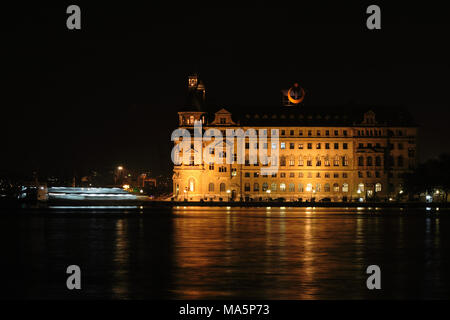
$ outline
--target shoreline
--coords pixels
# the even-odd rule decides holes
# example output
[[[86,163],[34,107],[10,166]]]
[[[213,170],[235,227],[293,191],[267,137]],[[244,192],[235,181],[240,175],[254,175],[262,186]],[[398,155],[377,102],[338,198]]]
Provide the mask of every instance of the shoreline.
[[[439,203],[435,202],[431,203],[417,202],[287,202],[271,201],[253,202],[225,201],[221,202],[183,201],[169,201],[147,200],[92,200],[88,201],[72,200],[54,200],[42,202],[34,201],[28,201],[6,200],[0,200],[0,208],[20,209],[21,208],[44,208],[72,206],[77,207],[84,207],[107,206],[112,208],[117,207],[133,206],[137,207],[152,208],[191,207],[284,207],[300,207],[347,208],[370,208],[374,207],[383,208],[450,208],[449,203]]]

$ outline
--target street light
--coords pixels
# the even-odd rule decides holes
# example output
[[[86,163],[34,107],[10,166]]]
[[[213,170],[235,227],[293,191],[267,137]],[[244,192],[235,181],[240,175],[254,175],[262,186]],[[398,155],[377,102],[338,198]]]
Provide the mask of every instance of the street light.
[[[120,171],[123,170],[123,166],[119,166],[116,168]]]

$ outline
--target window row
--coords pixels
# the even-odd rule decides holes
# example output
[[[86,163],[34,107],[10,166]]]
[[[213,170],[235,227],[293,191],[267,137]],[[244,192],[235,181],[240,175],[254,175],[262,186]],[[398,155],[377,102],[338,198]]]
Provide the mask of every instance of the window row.
[[[279,185],[276,183],[271,183],[269,188],[269,183],[263,183],[261,186],[261,190],[259,183],[254,183],[252,189],[250,183],[245,183],[244,188],[244,192],[250,192],[252,191],[257,192],[261,191],[262,192],[274,192],[278,191],[283,192],[287,191],[290,192],[343,192],[349,192],[349,187],[348,183],[344,183],[341,185],[337,183],[332,184],[325,183],[322,189],[322,184],[318,183],[314,185],[309,183],[304,186],[301,182],[297,185],[293,183],[285,184],[287,183],[280,183]]]
[[[296,134],[299,136],[304,136],[304,132],[306,136],[314,136],[312,135],[319,136],[325,136],[327,137],[332,135],[335,136],[340,136],[340,134],[339,130],[310,130],[299,130],[297,131],[292,129],[288,130],[283,129],[279,131],[281,136],[285,136],[289,133],[289,136],[295,136]],[[348,131],[346,130],[342,130],[342,136],[348,136]]]
[[[283,178],[287,177],[291,178],[295,178],[297,174],[297,178],[314,178],[312,177],[321,178],[322,176],[325,178],[331,178],[331,176],[334,178],[339,178],[340,176],[343,178],[348,178],[348,173],[344,172],[340,174],[336,172],[331,174],[332,173],[327,172],[323,173],[319,172],[314,173],[312,172],[308,172],[304,174],[303,172],[299,172],[296,174],[295,172],[285,173],[287,172],[280,172],[280,177]],[[265,175],[261,175],[260,172],[255,172],[251,173],[249,172],[245,172],[244,175],[245,178],[250,178],[253,173],[253,177],[257,178],[261,176],[262,177],[266,178],[269,176]],[[273,173],[272,172],[271,177],[277,177],[277,173]]]

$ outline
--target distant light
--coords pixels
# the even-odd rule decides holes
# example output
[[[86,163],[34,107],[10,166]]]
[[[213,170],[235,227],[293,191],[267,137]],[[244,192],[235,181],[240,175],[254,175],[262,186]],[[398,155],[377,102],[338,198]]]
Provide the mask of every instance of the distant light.
[[[269,194],[271,193],[271,190],[269,189],[265,191]]]
[[[426,195],[426,200],[430,200],[432,197],[430,195]]]
[[[403,192],[403,190],[401,190],[400,189],[399,194],[402,194]]]
[[[362,202],[363,202],[363,198],[359,198],[359,201]]]
[[[143,193],[143,190],[141,188],[140,193]]]
[[[126,184],[124,186],[123,184],[123,189],[126,190],[128,190],[130,187],[130,185]]]
[[[436,190],[436,194],[439,194],[439,190]]]
[[[229,190],[227,190],[226,193],[231,193],[231,191]]]
[[[359,190],[358,188],[357,193],[360,194],[361,192],[360,188]]]
[[[393,199],[394,198],[389,198],[389,201],[392,201]]]
[[[117,169],[119,170],[123,170],[123,166],[118,166]]]

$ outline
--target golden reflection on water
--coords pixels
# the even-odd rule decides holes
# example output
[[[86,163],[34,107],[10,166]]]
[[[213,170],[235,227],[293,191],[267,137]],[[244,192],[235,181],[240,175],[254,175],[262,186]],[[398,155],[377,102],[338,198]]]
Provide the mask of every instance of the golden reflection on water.
[[[171,250],[165,261],[141,260],[151,265],[160,264],[168,268],[168,277],[163,286],[170,298],[181,299],[357,299],[370,297],[365,283],[367,276],[365,272],[369,264],[380,264],[398,277],[390,279],[397,288],[406,288],[410,282],[403,274],[408,255],[415,254],[417,259],[425,254],[427,260],[440,259],[440,222],[438,217],[425,221],[417,219],[406,220],[404,215],[385,218],[379,208],[358,209],[334,208],[284,208],[272,207],[260,208],[178,207],[169,212],[170,226],[162,236],[167,246]],[[128,219],[118,219],[115,228],[113,297],[118,298],[129,298],[132,291],[130,287],[130,255],[137,243],[144,246],[144,226],[142,215],[135,229],[128,229]],[[432,264],[436,274],[443,267],[439,264]],[[424,239],[417,238],[420,227],[425,235]],[[432,250],[415,249],[414,245],[421,245]],[[428,273],[426,279],[440,279]],[[148,218],[147,226],[156,222]],[[150,254],[142,251],[143,257]]]
[[[113,298],[118,299],[124,299],[128,298],[129,292],[128,288],[129,280],[129,276],[128,272],[129,268],[129,247],[127,229],[127,219],[117,219],[116,225],[115,227],[116,231],[116,235],[114,249],[114,256],[113,260],[114,266],[114,275],[113,273],[114,280],[112,286]]]
[[[338,246],[346,245],[356,250],[356,261],[363,257],[364,243],[362,232],[363,219],[346,219],[323,216],[319,208],[300,209],[296,208],[227,208],[226,213],[220,208],[191,207],[181,210],[175,210],[175,264],[179,270],[175,279],[175,293],[177,297],[189,299],[224,298],[228,296],[250,298],[284,299],[317,299],[319,287],[316,283],[339,282],[341,260],[348,257],[340,255]],[[280,292],[279,296],[270,296],[274,290]],[[234,285],[240,288],[241,292],[236,292]],[[342,280],[342,287],[345,288],[345,281]]]

